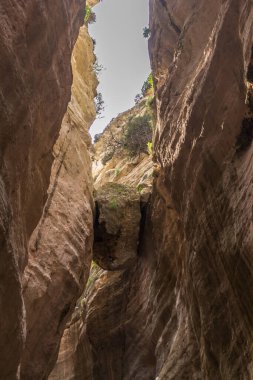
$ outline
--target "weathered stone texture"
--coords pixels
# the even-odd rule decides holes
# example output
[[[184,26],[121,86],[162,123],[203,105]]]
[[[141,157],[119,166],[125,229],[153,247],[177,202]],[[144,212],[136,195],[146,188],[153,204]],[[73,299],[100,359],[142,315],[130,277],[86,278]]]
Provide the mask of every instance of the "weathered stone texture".
[[[18,375],[18,366],[25,334],[20,276],[27,262],[27,242],[40,217],[45,202],[52,160],[52,150],[69,100],[72,79],[70,61],[73,46],[83,19],[85,2],[80,0],[33,1],[29,0],[24,1],[2,0],[0,6],[0,120],[1,130],[0,134],[1,200],[1,247],[0,270],[1,284],[0,303],[1,307],[0,328],[0,372],[3,379],[15,379]]]
[[[154,334],[149,342],[155,346],[155,375],[160,379],[189,378],[198,379],[250,379],[252,375],[252,302],[253,298],[252,253],[252,219],[251,210],[252,190],[251,140],[245,149],[238,150],[238,137],[241,133],[246,108],[247,76],[251,53],[253,24],[253,6],[249,1],[182,2],[151,1],[151,29],[155,31],[150,40],[151,59],[157,88],[158,125],[155,138],[155,155],[159,164],[151,209],[150,220],[154,246],[153,253],[147,248],[149,256],[155,256],[156,269],[151,282],[151,292],[143,304],[147,306],[155,295],[155,306],[151,312],[153,322],[150,326]],[[175,40],[168,43],[164,34],[159,32],[161,25],[160,20],[161,8],[167,17],[169,29],[174,28]],[[136,378],[142,378],[137,374],[143,366],[142,360],[136,359]],[[160,53],[165,58],[160,67],[162,76],[157,65]],[[139,333],[140,337],[146,336],[142,328]],[[143,271],[140,281],[148,276]],[[142,296],[137,294],[139,304]],[[177,38],[175,24],[178,29]]]
[[[251,379],[253,375],[252,328],[253,283],[252,260],[253,250],[252,199],[253,156],[251,107],[253,12],[252,1],[217,0],[213,1],[150,0],[151,37],[149,42],[152,66],[155,78],[158,125],[155,135],[155,177],[151,202],[142,231],[137,264],[114,290],[116,300],[107,294],[100,300],[99,295],[112,284],[109,279],[98,287],[92,299],[94,304],[87,320],[87,336],[91,334],[95,352],[100,354],[93,356],[93,378],[134,380],[207,379]],[[125,296],[128,300],[124,306],[124,316],[120,321],[120,334],[111,335],[110,329],[119,325],[114,319]],[[99,330],[94,338],[95,325],[100,327],[99,315],[103,315],[103,310],[110,310],[111,323],[105,322],[106,331]],[[97,309],[96,324],[88,320]],[[120,289],[127,284],[127,290],[120,294]]]
[[[28,315],[28,334],[27,347],[34,352],[34,366],[29,361],[29,355],[24,358],[24,379],[46,377],[53,365],[62,333],[69,314],[76,308],[62,338],[58,363],[49,378],[109,380],[235,379],[250,380],[253,376],[252,353],[253,277],[252,263],[253,247],[252,200],[253,155],[252,86],[253,5],[251,0],[187,0],[150,0],[151,39],[149,43],[152,67],[155,80],[157,113],[158,120],[154,143],[155,161],[154,182],[151,200],[147,210],[143,210],[137,256],[132,266],[116,271],[104,271],[93,266],[87,287],[75,307],[75,301],[80,294],[91,258],[91,229],[90,186],[86,187],[77,174],[79,169],[72,166],[74,156],[68,146],[68,139],[75,129],[69,128],[71,117],[65,123],[55,150],[56,159],[52,172],[49,198],[42,219],[31,240],[30,262],[25,273],[25,296]],[[5,213],[0,225],[2,236],[8,227],[8,198],[4,192],[0,204]],[[97,184],[105,182],[102,170],[97,172]],[[36,346],[38,335],[42,345]],[[116,169],[116,160],[110,169]],[[132,171],[127,169],[127,178]]]
[[[94,152],[92,156],[92,169],[94,181],[94,185],[96,189],[108,182],[114,182],[134,186],[140,190],[145,188],[146,193],[151,191],[152,176],[153,170],[152,155],[147,152],[134,155],[129,153],[129,150],[124,147],[122,143],[124,138],[124,134],[130,119],[149,115],[154,125],[155,125],[155,117],[153,107],[154,107],[153,103],[148,105],[151,98],[147,97],[130,109],[120,114],[109,123],[94,145]]]
[[[51,371],[57,358],[60,341],[66,324],[83,289],[88,276],[91,260],[93,237],[93,189],[89,149],[91,142],[88,130],[96,115],[94,99],[97,84],[97,80],[92,68],[94,60],[93,45],[86,27],[82,27],[73,53],[72,62],[73,74],[72,97],[63,121],[59,137],[54,147],[54,161],[52,169],[47,201],[45,205],[41,219],[30,240],[29,260],[24,275],[24,295],[27,317],[27,336],[21,369],[23,379],[46,378]],[[33,361],[29,354],[33,351]]]

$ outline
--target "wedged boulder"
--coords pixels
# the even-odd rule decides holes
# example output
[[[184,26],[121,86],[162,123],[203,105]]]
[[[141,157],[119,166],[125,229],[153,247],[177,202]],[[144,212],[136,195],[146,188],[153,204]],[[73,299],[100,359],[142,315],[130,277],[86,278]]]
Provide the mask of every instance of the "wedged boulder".
[[[94,237],[94,261],[102,268],[108,270],[115,270],[126,269],[136,261],[139,237],[139,229],[141,217],[140,206],[140,196],[135,188],[124,185],[113,183],[107,183],[98,190],[96,194],[96,208],[97,212],[95,224]]]

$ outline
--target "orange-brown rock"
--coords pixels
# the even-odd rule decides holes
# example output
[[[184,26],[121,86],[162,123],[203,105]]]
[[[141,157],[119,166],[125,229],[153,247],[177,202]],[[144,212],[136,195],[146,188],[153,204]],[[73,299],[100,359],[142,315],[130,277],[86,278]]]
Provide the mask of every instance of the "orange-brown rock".
[[[23,307],[20,277],[27,261],[27,242],[40,217],[45,202],[52,160],[52,150],[69,100],[72,79],[70,61],[73,46],[83,19],[85,2],[80,0],[56,0],[52,2],[28,0],[24,1],[2,0],[0,7],[0,111],[1,185],[1,220],[1,251],[0,268],[1,285],[0,302],[1,306],[0,329],[0,372],[3,379],[15,379],[18,375],[18,367],[25,334]]]
[[[86,331],[86,312],[87,308],[86,301],[86,291],[80,298],[76,305],[70,321],[66,325],[61,341],[59,353],[56,365],[55,366],[48,379],[53,380],[65,379],[72,380],[88,380],[92,379],[93,365],[91,347]],[[90,276],[90,279],[87,285],[87,290],[93,285],[93,276],[96,276],[92,265]]]
[[[54,147],[54,161],[52,169],[47,201],[45,205],[41,219],[30,240],[29,260],[24,275],[24,296],[27,318],[27,335],[21,368],[21,376],[25,379],[42,379],[47,378],[52,369],[57,358],[60,340],[67,322],[83,289],[88,276],[91,259],[93,236],[93,208],[91,164],[88,148],[92,144],[88,130],[96,115],[94,100],[96,90],[97,80],[92,68],[94,61],[93,44],[86,27],[82,27],[73,53],[72,62],[73,74],[72,97],[63,121],[59,137]]]
[[[155,80],[158,123],[155,138],[155,156],[156,162],[154,186],[151,202],[142,231],[137,264],[125,278],[123,272],[107,273],[100,276],[88,301],[86,333],[92,344],[93,378],[135,380],[210,379],[251,379],[253,375],[252,330],[253,281],[252,260],[253,250],[252,217],[252,183],[253,127],[251,114],[253,10],[252,2],[248,0],[216,0],[209,2],[202,0],[151,0],[151,26],[150,53]],[[118,282],[111,278],[118,275]],[[90,365],[90,354],[87,359]]]
[[[99,135],[95,136],[94,153],[92,159],[93,162],[92,169],[94,180],[94,185],[97,190],[100,187],[105,183],[112,182],[134,186],[140,190],[145,188],[148,192],[151,188],[153,170],[152,155],[148,150],[139,154],[130,154],[128,149],[124,148],[124,135],[127,129],[129,123],[132,119],[149,115],[155,126],[153,107],[152,96],[145,98],[130,109],[120,114],[110,122],[103,132]]]
[[[89,145],[87,134],[78,127],[89,119],[83,118],[74,121],[80,110],[76,96],[73,96],[57,143],[54,148],[55,161],[52,169],[49,196],[39,226],[35,229],[30,242],[30,255],[24,278],[28,330],[21,375],[25,380],[46,378],[53,367],[64,326],[65,329],[56,366],[50,376],[50,380],[67,379],[173,380],[172,379],[249,379],[253,378],[253,232],[252,232],[253,156],[252,87],[253,6],[251,0],[150,0],[151,37],[149,43],[156,88],[157,124],[154,147],[156,163],[151,201],[147,210],[143,209],[136,262],[125,270],[104,271],[93,264],[87,287],[77,302],[82,291],[91,259],[92,225],[92,199],[89,169],[90,166],[86,145]],[[16,90],[25,92],[19,103],[13,89],[8,91],[8,83],[3,76],[3,93],[6,92],[6,107],[3,107],[0,237],[3,251],[1,304],[8,314],[1,316],[1,370],[4,378],[16,378],[23,337],[22,336],[22,299],[18,274],[18,259],[22,268],[25,261],[26,241],[37,223],[45,194],[47,174],[38,193],[38,202],[34,202],[29,194],[35,195],[39,183],[28,176],[28,162],[34,173],[41,173],[43,167],[48,175],[50,165],[44,165],[48,153],[50,155],[53,138],[59,125],[60,111],[52,119],[53,110],[45,97],[45,83],[36,83],[41,91],[36,93],[41,101],[38,113],[32,96],[30,98],[18,81]],[[131,166],[124,160],[122,174],[118,172],[119,161],[115,157],[96,171],[96,187],[114,176],[117,182],[131,178]],[[10,24],[1,24],[4,44],[0,48],[8,67],[8,55],[13,49],[2,49],[13,40],[7,38]],[[28,130],[34,132],[24,139],[22,118],[30,121]],[[132,185],[138,186],[143,178],[137,169]],[[141,158],[133,171],[142,166],[151,169]],[[24,79],[19,64],[11,74],[21,73],[18,78]],[[13,290],[9,299],[3,296],[9,287]],[[41,112],[45,104],[49,107],[49,114]],[[14,120],[14,106],[20,119]],[[18,161],[15,165],[13,159],[16,149]],[[32,69],[25,73],[33,80]],[[40,72],[46,80],[50,72]],[[48,129],[51,125],[52,136],[47,138]],[[13,90],[13,103],[7,97]],[[29,0],[24,7],[25,10],[32,6]],[[30,219],[28,211],[36,205]],[[39,30],[47,30],[42,21]],[[6,129],[13,125],[13,135]],[[43,131],[41,120],[48,127]],[[23,158],[21,148],[22,145],[26,154]],[[40,146],[38,137],[46,144]],[[31,99],[27,110],[24,105]],[[30,59],[35,59],[31,49]]]
[[[97,205],[97,217],[94,228],[94,259],[102,267],[109,270],[99,270],[97,265],[93,262],[86,289],[80,298],[72,315],[71,321],[67,325],[61,340],[60,350],[56,366],[50,375],[50,380],[56,380],[60,378],[72,379],[76,380],[110,378],[113,373],[120,379],[122,366],[119,352],[124,353],[124,309],[127,303],[127,293],[129,286],[129,273],[138,259],[139,237],[139,232],[141,224],[141,206],[143,202],[144,194],[150,192],[152,177],[152,166],[151,155],[145,154],[130,156],[128,151],[118,146],[110,160],[103,165],[103,157],[109,152],[108,139],[113,134],[117,140],[122,139],[125,126],[132,117],[140,116],[150,111],[145,99],[142,103],[121,114],[110,123],[94,146],[93,161],[93,173],[95,177],[95,197]],[[111,178],[114,183],[108,183]]]
[[[129,296],[130,301],[127,317],[134,316],[128,326],[129,330],[126,346],[125,366],[129,371],[125,379],[238,379],[252,379],[252,306],[253,294],[252,251],[252,212],[250,204],[252,197],[252,122],[246,130],[247,145],[241,143],[241,134],[245,133],[244,124],[246,107],[245,103],[252,44],[253,18],[252,2],[246,1],[187,1],[152,1],[150,51],[157,89],[158,124],[155,139],[155,154],[158,162],[153,199],[147,226],[143,263],[137,271],[133,289]],[[162,29],[166,19],[168,34],[174,33],[173,40],[169,41]],[[148,292],[143,292],[144,284],[149,284]],[[158,67],[158,57],[162,58]],[[151,232],[152,242],[148,236]],[[136,331],[135,337],[130,333]]]

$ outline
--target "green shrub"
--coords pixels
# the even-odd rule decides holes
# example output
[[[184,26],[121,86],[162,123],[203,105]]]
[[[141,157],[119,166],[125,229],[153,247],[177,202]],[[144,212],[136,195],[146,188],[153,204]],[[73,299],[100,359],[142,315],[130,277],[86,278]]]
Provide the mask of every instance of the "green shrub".
[[[95,22],[96,20],[96,14],[93,12],[91,7],[87,5],[85,9],[85,15],[84,22],[86,26],[89,24],[91,24]]]
[[[104,111],[104,102],[102,96],[102,95],[100,92],[96,95],[95,99],[96,113],[97,117],[103,117],[101,116],[103,111]]]
[[[137,104],[145,97],[149,94],[151,94],[152,95],[148,98],[154,98],[153,91],[154,93],[154,85],[152,73],[150,73],[147,79],[144,83],[141,90],[141,93],[136,95],[134,100],[135,102],[135,104]]]
[[[143,30],[143,37],[145,38],[149,38],[151,35],[151,31],[149,27],[144,27]]]
[[[109,204],[108,206],[110,209],[114,209],[114,210],[118,208],[118,204],[116,200],[114,199],[112,199]]]
[[[141,193],[141,192],[145,186],[143,184],[139,184],[137,187],[137,192],[140,193]]]
[[[103,156],[102,160],[102,164],[104,165],[109,161],[111,160],[114,154],[114,151],[110,151],[108,152]]]
[[[146,106],[152,110],[154,109],[155,105],[155,97],[153,96],[149,96],[146,102]]]
[[[102,133],[97,133],[99,134],[94,135],[94,143],[97,143],[101,137],[102,135]]]
[[[147,150],[149,155],[152,155],[153,150],[153,146],[152,142],[149,141],[147,144]]]
[[[142,87],[141,92],[144,97],[146,96],[148,91],[151,90],[155,89],[154,88],[153,78],[152,73],[150,73],[147,79],[144,83]]]
[[[121,170],[120,168],[116,168],[115,171],[115,175],[116,177],[120,174]]]
[[[150,116],[146,114],[147,115],[136,117],[130,120],[126,127],[125,131],[124,140],[124,146],[132,155],[136,155],[142,152],[147,153],[147,145],[152,139],[152,124]]]

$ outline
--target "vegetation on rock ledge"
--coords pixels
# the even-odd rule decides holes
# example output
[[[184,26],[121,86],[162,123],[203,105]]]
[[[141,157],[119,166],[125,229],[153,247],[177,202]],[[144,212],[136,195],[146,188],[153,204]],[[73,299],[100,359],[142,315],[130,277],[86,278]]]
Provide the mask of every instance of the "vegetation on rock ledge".
[[[85,9],[85,15],[84,22],[86,26],[89,24],[91,24],[95,22],[96,20],[96,15],[92,10],[92,9],[88,4]]]

